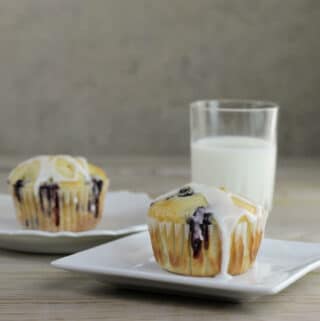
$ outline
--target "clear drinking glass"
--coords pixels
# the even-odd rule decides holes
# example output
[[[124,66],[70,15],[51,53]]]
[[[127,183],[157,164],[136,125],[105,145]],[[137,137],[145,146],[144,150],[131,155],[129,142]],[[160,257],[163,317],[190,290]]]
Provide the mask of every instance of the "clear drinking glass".
[[[190,118],[191,128],[191,149],[192,181],[225,188],[233,192],[244,196],[271,211],[276,167],[277,143],[277,130],[278,106],[271,102],[244,100],[211,100],[209,101],[196,101],[191,104]]]

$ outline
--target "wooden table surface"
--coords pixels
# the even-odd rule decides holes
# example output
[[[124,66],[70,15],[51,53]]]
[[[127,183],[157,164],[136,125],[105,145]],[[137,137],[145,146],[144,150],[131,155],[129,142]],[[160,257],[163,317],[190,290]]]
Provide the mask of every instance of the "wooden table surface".
[[[232,303],[218,302],[205,298],[193,298],[167,294],[147,293],[134,290],[122,290],[99,283],[89,277],[56,269],[48,264],[58,256],[29,254],[0,250],[0,320],[80,320],[221,320],[320,320],[320,270],[314,271],[278,295],[263,297],[253,302]],[[270,216],[266,235],[278,238],[320,242],[320,159],[308,160],[281,160],[278,170],[274,209]],[[139,191],[146,191],[153,195],[164,192],[189,180],[189,165],[186,158],[126,157],[101,158],[95,160],[107,169],[112,181],[111,185],[113,190],[124,189]],[[0,162],[0,192],[6,192],[5,180],[10,168],[17,164],[22,158],[1,157]]]

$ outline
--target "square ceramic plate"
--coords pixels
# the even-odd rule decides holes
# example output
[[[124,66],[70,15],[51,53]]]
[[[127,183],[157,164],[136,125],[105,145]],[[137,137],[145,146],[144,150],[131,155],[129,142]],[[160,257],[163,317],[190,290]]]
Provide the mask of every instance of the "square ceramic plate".
[[[153,256],[148,233],[144,232],[134,235],[75,254],[52,262],[52,266],[72,271],[83,272],[103,281],[120,285],[131,286],[138,288],[150,288],[169,291],[180,292],[184,294],[197,294],[218,297],[226,297],[239,300],[266,295],[276,294],[312,270],[320,266],[320,244],[287,241],[268,239],[264,240],[254,268],[242,275],[236,276],[229,280],[215,278],[191,277],[173,274],[161,269],[156,263]]]
[[[124,191],[116,191],[114,192],[108,192],[102,219],[98,226],[94,229],[88,231],[78,232],[58,232],[54,233],[44,231],[23,229],[17,220],[11,196],[0,193],[0,248],[39,253],[71,253],[82,250],[128,235],[146,230],[145,219],[146,213],[151,200],[147,194]]]

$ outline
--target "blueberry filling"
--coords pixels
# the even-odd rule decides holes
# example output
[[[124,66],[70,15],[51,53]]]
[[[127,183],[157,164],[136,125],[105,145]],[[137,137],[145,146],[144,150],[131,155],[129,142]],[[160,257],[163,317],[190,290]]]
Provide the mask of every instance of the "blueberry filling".
[[[178,197],[183,197],[192,196],[194,193],[193,189],[191,187],[187,186],[182,188],[178,191]]]
[[[193,190],[190,186],[185,186],[187,187],[182,187],[176,194],[170,195],[165,198],[165,200],[169,200],[175,197],[186,197],[194,195],[194,191]],[[155,203],[156,202],[151,202],[150,205],[151,208]]]
[[[94,216],[97,218],[99,214],[100,202],[100,196],[103,186],[103,181],[99,179],[95,178],[92,178],[92,192],[91,199],[89,199],[88,204],[88,211],[92,211],[94,212]]]
[[[178,192],[177,194],[174,194],[166,197],[165,199],[168,200],[177,196],[180,197],[186,197],[194,195],[194,191],[193,190],[190,186],[185,186],[187,187],[182,187]]]
[[[51,184],[43,183],[39,188],[39,194],[41,210],[45,213],[46,211],[49,216],[54,215],[54,221],[56,226],[59,226],[60,222],[60,210],[59,197],[58,193],[59,187],[57,184]],[[46,199],[48,203],[46,208],[45,204],[44,199]]]
[[[204,249],[208,249],[209,245],[209,225],[211,225],[210,219],[213,214],[206,212],[206,208],[202,207],[198,207],[193,214],[187,221],[189,225],[189,229],[191,244],[193,251],[193,257],[196,258],[199,256],[201,250],[202,242],[204,243]]]
[[[22,197],[21,190],[23,188],[24,184],[24,180],[20,179],[18,180],[17,180],[13,186],[14,190],[14,194],[17,200],[20,202],[22,201]]]

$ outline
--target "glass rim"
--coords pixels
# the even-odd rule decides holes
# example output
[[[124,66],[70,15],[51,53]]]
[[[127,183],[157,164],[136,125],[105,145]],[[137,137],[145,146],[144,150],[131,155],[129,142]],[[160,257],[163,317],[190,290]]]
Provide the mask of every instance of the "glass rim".
[[[243,99],[205,99],[203,100],[197,100],[190,103],[190,108],[193,110],[197,109],[201,109],[205,110],[214,109],[218,111],[235,112],[250,112],[273,111],[278,111],[279,107],[277,103],[270,101],[259,100]],[[228,107],[218,106],[221,104],[229,104],[240,105],[236,107]],[[240,106],[244,104],[244,107]]]

